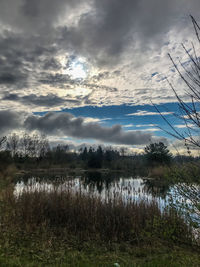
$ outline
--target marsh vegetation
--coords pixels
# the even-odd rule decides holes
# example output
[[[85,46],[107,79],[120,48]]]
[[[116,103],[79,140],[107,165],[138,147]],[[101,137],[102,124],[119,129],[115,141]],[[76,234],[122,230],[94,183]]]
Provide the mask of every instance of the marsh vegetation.
[[[8,266],[13,266],[15,260],[17,266],[30,264],[35,265],[93,266],[94,262],[98,266],[112,266],[116,261],[122,266],[144,266],[147,259],[153,264],[175,263],[186,267],[189,261],[191,265],[196,266],[199,261],[199,237],[198,210],[194,210],[195,206],[188,202],[189,197],[175,191],[176,186],[180,181],[182,185],[198,185],[200,169],[199,159],[190,157],[190,163],[186,163],[185,157],[173,157],[169,155],[170,161],[157,160],[157,156],[152,158],[146,155],[127,156],[111,149],[105,152],[101,147],[96,150],[73,152],[59,148],[48,149],[43,155],[39,154],[34,155],[20,154],[16,148],[15,153],[6,145],[1,153],[1,189],[0,194],[1,208],[1,234],[0,261]],[[101,165],[96,165],[95,160],[101,156],[102,160]],[[87,164],[91,157],[95,158],[91,167]],[[161,147],[166,152],[166,148],[158,144],[150,148]],[[52,159],[51,164],[47,161],[50,154]],[[191,216],[187,216],[189,209]],[[96,256],[100,252],[102,256]],[[138,170],[141,165],[142,171]]]

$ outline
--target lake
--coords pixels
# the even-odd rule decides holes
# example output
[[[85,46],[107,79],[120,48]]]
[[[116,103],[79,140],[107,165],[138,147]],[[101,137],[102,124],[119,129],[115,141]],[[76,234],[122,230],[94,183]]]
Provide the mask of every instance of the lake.
[[[68,191],[92,196],[99,197],[104,201],[120,198],[123,202],[148,201],[146,202],[156,201],[162,212],[168,205],[174,205],[188,215],[188,206],[190,209],[190,217],[200,225],[199,212],[192,204],[189,198],[180,193],[180,185],[169,183],[169,181],[152,179],[143,177],[124,175],[120,173],[83,172],[79,174],[75,173],[67,174],[63,173],[27,174],[17,178],[14,190],[14,195],[18,197],[25,192],[33,192],[38,191],[53,192],[51,191],[63,192]],[[200,192],[200,187],[198,184],[196,187],[197,192]]]
[[[51,191],[55,190],[62,191],[69,190],[76,192],[80,192],[84,194],[90,194],[100,197],[105,200],[116,197],[121,197],[125,201],[138,201],[143,200],[150,201],[154,200],[158,202],[159,206],[162,208],[166,206],[169,202],[169,197],[171,194],[175,194],[173,185],[171,185],[167,182],[157,181],[153,179],[138,177],[133,177],[128,175],[124,175],[117,173],[86,172],[79,175],[75,174],[68,175],[66,174],[31,174],[21,177],[19,177],[16,183],[14,191],[15,196],[18,196],[24,192],[45,191]],[[177,194],[176,198],[179,196]]]

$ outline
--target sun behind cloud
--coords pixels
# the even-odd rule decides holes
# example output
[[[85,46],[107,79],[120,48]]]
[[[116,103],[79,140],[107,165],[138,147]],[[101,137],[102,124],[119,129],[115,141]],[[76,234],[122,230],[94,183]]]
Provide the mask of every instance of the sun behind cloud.
[[[89,73],[89,70],[87,62],[84,59],[75,57],[76,58],[72,58],[68,59],[68,62],[62,62],[62,65],[64,65],[64,74],[66,74],[70,75],[72,79],[83,79],[83,80],[87,78]]]
[[[87,73],[84,63],[83,63],[79,61],[74,61],[76,62],[73,62],[71,67],[70,74],[73,77],[71,78],[78,79],[85,79],[87,77]]]

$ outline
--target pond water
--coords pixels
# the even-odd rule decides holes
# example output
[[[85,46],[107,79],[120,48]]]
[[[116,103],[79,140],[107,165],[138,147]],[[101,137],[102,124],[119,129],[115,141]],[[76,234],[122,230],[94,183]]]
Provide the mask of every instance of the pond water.
[[[24,192],[45,191],[50,192],[54,190],[63,191],[70,190],[74,192],[80,192],[84,194],[96,195],[100,197],[105,200],[112,198],[121,197],[125,201],[139,201],[143,200],[150,201],[154,200],[158,202],[159,206],[162,208],[168,205],[171,194],[175,195],[174,187],[167,182],[159,181],[152,179],[137,177],[128,176],[122,175],[118,173],[105,173],[91,172],[87,172],[80,175],[75,174],[71,175],[58,174],[40,175],[37,174],[21,177],[18,181],[15,186],[14,192],[15,196],[18,196]],[[176,199],[180,196],[176,195]]]
[[[37,175],[39,174],[28,175],[18,178],[14,190],[14,195],[18,197],[25,192],[30,192],[41,191],[52,192],[56,190],[56,192],[63,192],[68,191],[76,193],[87,194],[99,197],[104,201],[119,198],[126,202],[131,202],[148,201],[146,202],[156,201],[161,211],[169,205],[175,205],[176,208],[180,208],[186,219],[189,210],[189,217],[192,218],[192,221],[197,223],[199,232],[200,222],[200,218],[199,209],[195,207],[188,197],[184,197],[184,194],[180,194],[179,190],[180,186],[165,181],[139,177],[128,176],[117,173],[84,172],[79,175],[75,174],[68,175],[60,174],[47,174]],[[195,190],[200,191],[200,186],[198,185]],[[190,192],[194,193],[194,190]],[[199,194],[199,200],[200,198],[200,193]],[[188,189],[189,193],[190,189]]]

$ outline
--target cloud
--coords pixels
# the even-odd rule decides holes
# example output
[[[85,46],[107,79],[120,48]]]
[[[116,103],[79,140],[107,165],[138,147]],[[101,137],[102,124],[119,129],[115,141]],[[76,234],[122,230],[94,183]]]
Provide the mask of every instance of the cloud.
[[[125,1],[117,0],[101,0],[103,1],[95,0],[94,1],[90,12],[82,14],[76,27],[64,27],[62,30],[62,39],[64,43],[71,44],[71,49],[73,49],[74,53],[80,53],[99,65],[117,65],[123,58],[124,54],[130,51],[130,47],[134,48],[132,51],[134,55],[134,50],[141,51],[140,61],[145,57],[145,51],[159,48],[165,40],[166,34],[171,28],[176,29],[177,32],[184,27],[184,23],[183,14],[194,14],[197,7],[200,8],[200,4],[195,0],[188,1],[170,0],[163,2],[156,0],[123,0]]]
[[[133,124],[126,124],[128,125],[123,125],[123,128],[128,128],[135,127],[135,125]]]
[[[21,128],[23,125],[23,114],[20,114],[13,111],[7,110],[0,110],[0,122],[1,136],[8,133],[9,132],[13,130]]]
[[[188,143],[186,147],[185,142],[184,140],[180,140],[174,139],[176,140],[172,140],[174,141],[170,143],[169,148],[171,152],[175,155],[184,155],[189,156],[188,149],[187,149],[189,146],[189,149],[193,156],[195,156],[199,157],[200,155],[200,151],[199,147],[196,146]],[[194,136],[194,140],[199,141],[199,138],[195,137]]]
[[[154,127],[159,125],[155,124],[138,124],[136,125],[134,126],[139,128],[142,127]]]
[[[130,128],[134,127],[139,128],[143,128],[139,130],[139,131],[143,132],[141,131],[145,132],[143,131],[148,132],[153,132],[160,131],[160,130],[159,128],[155,128],[156,124],[145,124],[141,125],[127,124],[128,125],[123,125],[123,128]],[[137,130],[133,129],[135,130],[130,130],[133,131],[138,131],[138,128]],[[150,127],[155,127],[153,128],[148,128]],[[129,129],[128,131],[130,131]]]
[[[48,33],[59,20],[61,17],[69,15],[77,6],[79,6],[82,1],[78,0],[33,0],[35,1],[29,0],[15,0],[13,3],[13,0],[1,0],[0,5],[0,20],[7,25],[28,33],[33,33],[44,32]]]
[[[93,83],[89,83],[88,80],[78,79],[80,78],[73,79],[69,74],[53,73],[48,73],[42,72],[44,73],[40,73],[40,75],[39,82],[43,84],[47,84],[51,86],[60,86],[61,88],[66,86],[67,85],[76,86],[80,86],[83,88],[87,88],[95,90],[102,90],[102,89],[106,91],[116,92],[118,88],[104,85],[100,85]]]
[[[48,113],[42,117],[38,116],[30,116],[26,119],[25,124],[26,129],[31,130],[38,130],[47,134],[50,134],[64,136],[62,135],[70,136],[75,138],[92,139],[110,143],[130,145],[139,145],[149,143],[152,139],[153,136],[149,133],[145,133],[140,131],[124,131],[120,125],[115,125],[111,127],[104,127],[97,123],[85,123],[83,118],[80,117],[76,118],[72,114],[66,113]]]
[[[26,113],[17,112],[6,110],[2,110],[0,113],[0,117],[1,135],[7,135],[14,131],[36,131],[47,134],[47,136],[52,136],[56,138],[61,138],[71,137],[77,139],[86,139],[95,140],[106,143],[110,144],[123,145],[145,145],[151,142],[162,141],[166,143],[167,142],[166,138],[153,136],[150,132],[145,131],[124,131],[120,125],[114,125],[111,127],[106,127],[101,125],[101,120],[96,120],[92,118],[86,117],[87,118],[80,117],[76,117],[70,113],[62,112],[55,112],[57,113],[49,112],[42,116],[33,115]]]
[[[147,128],[143,129],[140,129],[139,131],[144,132],[153,132],[160,131],[160,129],[156,128]],[[133,131],[137,131],[139,130],[131,130]]]
[[[193,128],[197,128],[197,126],[193,124],[189,123],[186,124],[188,125],[184,124],[178,124],[173,126],[176,127],[180,129],[188,128],[187,129]]]
[[[111,79],[121,75],[121,71],[119,70],[117,70],[112,72],[108,71],[100,72],[99,73],[94,75],[90,78],[91,80],[91,81],[95,82],[99,82],[99,81],[107,79]]]
[[[52,70],[57,71],[61,69],[62,67],[61,63],[55,58],[51,57],[52,58],[45,59],[43,63],[43,69],[46,70]]]
[[[65,106],[76,107],[80,105],[97,105],[95,106],[130,104],[149,104],[151,98],[154,103],[173,102],[175,98],[164,77],[172,78],[178,91],[184,90],[182,86],[177,79],[176,75],[166,55],[169,51],[184,62],[188,61],[178,45],[182,42],[187,43],[189,39],[194,39],[193,33],[188,14],[193,14],[198,20],[200,4],[199,0],[170,0],[166,1],[154,0],[83,0],[14,0],[0,0],[0,94],[1,99],[0,110],[11,104],[17,110],[26,110],[29,104],[32,111],[58,110]],[[87,65],[89,74],[86,80],[74,79],[66,74],[67,62],[74,59],[82,58]],[[154,113],[147,113],[140,111],[132,116],[157,115]]]
[[[84,123],[88,123],[99,122],[103,121],[103,120],[96,118],[88,117],[84,117]]]
[[[157,112],[151,112],[143,110],[138,110],[138,111],[134,113],[126,114],[126,116],[152,116],[159,115],[159,116],[161,115]],[[162,115],[173,115],[173,112],[162,112]]]
[[[25,96],[18,96],[18,94],[6,94],[2,99],[2,100],[11,101],[16,101],[22,103],[26,106],[33,105],[37,106],[50,107],[54,107],[59,106],[66,105],[66,103],[73,101],[77,103],[77,104],[80,103],[76,100],[72,100],[66,99],[63,97],[58,97],[58,96],[54,94],[42,95],[38,96],[34,94],[30,94]]]

